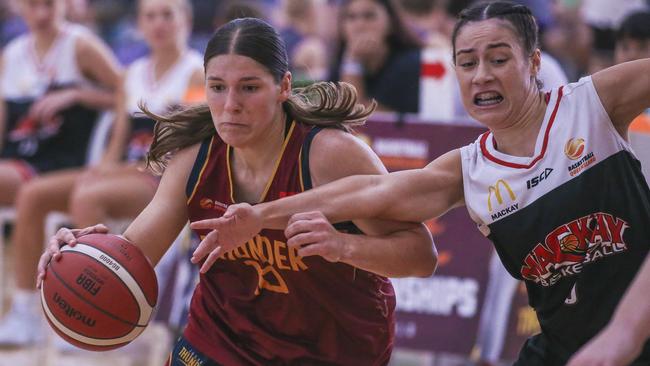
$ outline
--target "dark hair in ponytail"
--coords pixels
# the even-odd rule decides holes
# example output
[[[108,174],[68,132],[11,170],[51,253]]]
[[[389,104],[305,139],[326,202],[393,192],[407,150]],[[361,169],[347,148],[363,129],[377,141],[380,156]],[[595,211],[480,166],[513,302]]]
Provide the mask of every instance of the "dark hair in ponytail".
[[[363,124],[376,107],[375,101],[368,108],[358,103],[356,91],[352,85],[344,83],[319,82],[303,88],[294,89],[283,107],[290,117],[302,123],[336,128],[348,131],[355,126]],[[204,57],[204,68],[213,57],[225,54],[234,54],[249,57],[265,67],[273,77],[276,83],[280,82],[289,69],[287,53],[284,43],[275,29],[263,20],[252,18],[241,18],[229,22],[219,28],[208,43]],[[158,174],[164,170],[168,153],[196,144],[216,133],[208,105],[202,104],[180,108],[165,115],[158,115],[151,112],[143,105],[139,106],[146,115],[157,121],[154,131],[154,138],[147,157],[147,166]]]

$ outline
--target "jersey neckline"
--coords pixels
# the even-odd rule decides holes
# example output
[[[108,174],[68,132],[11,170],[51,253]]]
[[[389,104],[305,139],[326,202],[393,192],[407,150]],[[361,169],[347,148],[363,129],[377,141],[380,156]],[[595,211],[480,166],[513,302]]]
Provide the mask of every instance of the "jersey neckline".
[[[509,155],[496,150],[493,135],[491,131],[485,132],[480,138],[480,146],[482,154],[489,160],[497,164],[508,167],[518,169],[529,169],[544,157],[548,146],[550,131],[553,125],[563,93],[563,87],[561,87],[555,92],[547,93],[546,97],[548,102],[545,114],[535,145],[535,154],[531,157],[525,157]],[[553,106],[552,110],[549,106]]]

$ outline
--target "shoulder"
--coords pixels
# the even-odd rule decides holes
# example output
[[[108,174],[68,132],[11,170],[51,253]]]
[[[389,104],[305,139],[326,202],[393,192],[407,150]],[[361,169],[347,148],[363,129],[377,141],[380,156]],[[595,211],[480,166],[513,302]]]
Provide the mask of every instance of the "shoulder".
[[[30,34],[24,34],[15,38],[8,43],[4,48],[1,53],[5,55],[4,57],[9,57],[13,55],[19,55],[17,54],[24,51],[29,41]]]
[[[321,185],[326,183],[346,176],[362,174],[382,174],[386,172],[385,168],[378,157],[366,143],[352,134],[333,128],[325,128],[315,135],[310,151],[309,159],[310,167],[310,172],[315,186]]]
[[[88,57],[95,57],[99,56],[104,57],[110,57],[112,54],[108,47],[101,38],[87,28],[78,25],[70,26],[70,31],[74,36],[76,40],[75,45],[77,56],[80,61],[84,61]]]
[[[181,182],[185,182],[189,178],[190,172],[194,164],[201,146],[200,142],[189,147],[179,150],[172,155],[162,176],[169,176],[179,178]]]

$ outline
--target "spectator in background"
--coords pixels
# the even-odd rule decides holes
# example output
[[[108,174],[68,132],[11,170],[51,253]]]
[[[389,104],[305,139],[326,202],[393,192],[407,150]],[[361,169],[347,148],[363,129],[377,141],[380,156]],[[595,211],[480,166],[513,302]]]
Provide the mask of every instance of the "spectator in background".
[[[65,0],[18,0],[18,11],[30,29],[28,33],[13,40],[4,49],[0,65],[0,89],[6,113],[0,114],[0,131],[2,148],[0,159],[0,205],[15,205],[17,214],[13,240],[15,265],[16,286],[10,311],[0,324],[0,346],[25,346],[39,341],[45,333],[36,331],[41,325],[39,295],[34,289],[34,269],[39,257],[31,258],[42,248],[44,219],[49,211],[65,207],[67,196],[78,174],[76,169],[86,163],[88,144],[99,110],[115,107],[119,112],[121,96],[121,70],[107,46],[86,28],[64,21]],[[120,134],[117,128],[103,164],[117,161]]]
[[[378,110],[406,113],[417,113],[419,109],[419,91],[421,43],[407,28],[399,17],[395,8],[389,0],[347,0],[342,3],[339,14],[339,37],[338,46],[330,74],[330,81],[344,81],[354,85],[362,102],[367,105],[372,98],[378,102]]]
[[[286,46],[292,73],[294,85],[304,82],[323,80],[326,78],[328,57],[326,46],[324,42],[317,33],[317,28],[318,24],[316,16],[316,9],[314,0],[284,0],[282,5],[285,25],[280,32],[280,35],[284,41]]]
[[[615,63],[621,63],[631,61],[643,58],[650,58],[650,10],[647,11],[635,12],[626,17],[617,32],[615,52]],[[643,171],[647,181],[650,181],[650,108],[635,119],[630,126],[629,132],[629,140],[637,156],[641,162]]]
[[[455,14],[450,13],[446,0],[400,0],[398,3],[406,24],[410,26],[423,42],[425,46],[437,46],[442,44],[446,47],[451,47],[450,41],[451,35],[455,21]]]

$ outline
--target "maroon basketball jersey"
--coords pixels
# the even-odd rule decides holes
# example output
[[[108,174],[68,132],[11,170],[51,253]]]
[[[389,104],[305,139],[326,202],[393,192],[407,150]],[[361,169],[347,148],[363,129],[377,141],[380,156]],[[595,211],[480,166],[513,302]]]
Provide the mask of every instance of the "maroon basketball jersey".
[[[201,276],[192,299],[188,324],[184,335],[191,344],[214,360],[225,365],[383,365],[388,363],[392,349],[394,332],[393,312],[395,305],[394,291],[388,279],[341,263],[331,263],[317,256],[303,258],[287,246],[285,237],[282,230],[264,230],[243,246],[222,256],[207,273]],[[231,164],[232,148],[225,144],[217,135],[203,142],[188,183],[188,214],[191,222],[221,216],[227,206],[234,203],[234,191]],[[320,130],[294,122],[288,124],[281,157],[260,201],[270,201],[311,188],[308,163],[309,146],[312,138]],[[203,238],[209,231],[199,229],[198,234]]]

